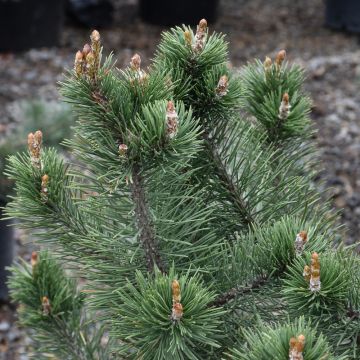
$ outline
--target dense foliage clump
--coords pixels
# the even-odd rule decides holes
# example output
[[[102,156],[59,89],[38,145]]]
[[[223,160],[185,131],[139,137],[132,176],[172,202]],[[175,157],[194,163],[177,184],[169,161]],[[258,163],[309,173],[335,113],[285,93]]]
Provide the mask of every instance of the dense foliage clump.
[[[53,148],[42,148],[42,138],[47,136],[46,129],[28,134],[28,152],[10,157],[7,173],[16,183],[16,194],[7,209],[9,215],[18,218],[21,225],[37,234],[40,244],[49,251],[33,255],[32,264],[15,265],[10,283],[13,298],[21,303],[20,322],[34,329],[38,355],[51,354],[61,359],[277,359],[306,360],[359,358],[360,304],[360,261],[349,249],[333,247],[338,231],[336,218],[313,183],[317,170],[309,115],[311,102],[302,89],[304,74],[301,68],[287,63],[285,50],[279,51],[274,59],[252,62],[237,72],[228,67],[227,45],[222,34],[210,34],[203,18],[194,33],[190,27],[178,27],[164,33],[152,65],[147,69],[142,69],[140,55],[134,54],[128,68],[120,70],[115,67],[111,55],[103,62],[99,32],[91,33],[91,43],[76,53],[74,69],[68,72],[60,89],[65,101],[71,104],[76,118],[71,139],[66,141],[75,162],[66,164]],[[86,280],[78,288],[61,267]]]

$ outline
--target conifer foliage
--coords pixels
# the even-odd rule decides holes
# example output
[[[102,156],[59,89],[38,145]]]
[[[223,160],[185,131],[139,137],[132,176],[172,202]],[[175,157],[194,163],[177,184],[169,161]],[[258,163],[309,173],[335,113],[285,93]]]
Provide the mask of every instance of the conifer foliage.
[[[65,141],[74,159],[71,164],[53,149],[41,146],[47,129],[38,130],[28,135],[28,151],[10,157],[6,173],[16,182],[16,194],[7,207],[8,215],[17,219],[20,225],[36,234],[41,251],[33,254],[31,265],[21,261],[13,266],[10,284],[13,299],[21,304],[20,322],[32,329],[38,358],[50,353],[58,359],[272,359],[276,360],[357,359],[360,355],[360,262],[350,249],[333,247],[338,232],[337,219],[314,184],[316,159],[311,141],[312,130],[309,118],[311,102],[302,89],[304,74],[302,68],[288,65],[284,49],[273,59],[251,62],[239,71],[229,69],[227,44],[222,34],[210,33],[204,18],[194,31],[188,27],[177,27],[164,33],[152,65],[144,70],[139,54],[134,54],[127,69],[117,70],[111,54],[103,61],[100,34],[95,30],[82,50],[76,53],[74,69],[69,71],[59,87],[64,100],[72,105],[77,121],[73,128],[73,138]],[[75,275],[84,280],[76,286]]]

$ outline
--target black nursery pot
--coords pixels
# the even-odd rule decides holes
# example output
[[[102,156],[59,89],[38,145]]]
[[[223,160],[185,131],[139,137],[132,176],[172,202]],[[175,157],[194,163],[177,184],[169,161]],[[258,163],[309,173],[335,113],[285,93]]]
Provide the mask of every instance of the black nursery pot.
[[[360,0],[326,0],[326,25],[334,29],[344,30],[357,33],[360,33]]]
[[[13,227],[9,226],[12,222],[9,220],[4,220],[3,218],[4,214],[1,208],[6,205],[0,201],[0,303],[8,301],[9,296],[8,292],[8,288],[6,284],[9,273],[6,269],[6,267],[10,266],[12,263],[14,255],[14,234]]]
[[[0,51],[23,51],[31,48],[46,47],[50,47],[59,45],[60,38],[63,22],[63,0],[0,0]]]
[[[204,17],[210,23],[216,20],[218,13],[218,0],[184,0],[180,1],[158,0],[139,0],[139,9],[141,18],[145,21],[154,24],[167,26],[182,25],[180,24],[193,25],[197,24]]]

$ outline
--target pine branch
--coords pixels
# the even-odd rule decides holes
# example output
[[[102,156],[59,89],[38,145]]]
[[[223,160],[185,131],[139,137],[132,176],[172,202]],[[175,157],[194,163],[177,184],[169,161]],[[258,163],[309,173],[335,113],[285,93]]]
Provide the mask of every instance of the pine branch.
[[[84,292],[94,309],[102,311],[101,319],[109,328],[117,358],[152,360],[215,359],[223,358],[229,350],[235,359],[288,358],[294,341],[306,339],[305,360],[316,360],[336,354],[357,356],[359,326],[360,282],[359,262],[354,260],[345,252],[330,250],[336,234],[333,217],[319,201],[320,197],[313,184],[312,151],[303,140],[310,137],[308,114],[310,103],[302,91],[303,74],[300,69],[281,66],[285,53],[280,52],[274,64],[258,62],[243,72],[243,82],[227,68],[227,46],[222,35],[209,35],[206,20],[201,20],[195,34],[187,27],[175,29],[163,35],[154,67],[142,70],[140,55],[134,55],[128,68],[118,73],[111,64],[111,57],[100,67],[100,36],[95,30],[91,37],[92,44],[76,54],[75,67],[61,88],[66,99],[73,105],[78,121],[74,129],[75,139],[68,142],[79,162],[72,177],[53,151],[40,151],[37,133],[29,135],[29,156],[12,157],[8,172],[17,183],[17,192],[7,214],[21,218],[28,229],[44,229],[41,239],[63,246],[68,259],[79,266],[88,285]],[[71,300],[76,289],[68,296],[50,270],[43,273],[49,277],[49,294],[41,282],[29,287],[13,279],[14,288],[29,309],[24,315],[38,332],[39,353],[47,351],[72,360],[103,359],[102,355],[92,357],[101,346],[102,330],[95,334],[82,316],[81,308]],[[308,267],[315,251],[321,260],[321,271],[311,262],[309,282]],[[238,113],[241,107],[256,118],[244,120]],[[277,328],[261,328],[260,323],[272,323],[279,321]],[[37,289],[35,296],[28,296],[31,289]],[[54,338],[63,338],[63,342],[53,343]],[[31,284],[34,273],[25,278]],[[293,320],[302,314],[306,320]],[[292,324],[284,324],[289,317]]]
[[[134,164],[132,174],[132,198],[135,204],[135,211],[137,223],[140,230],[140,242],[142,245],[145,252],[146,260],[148,271],[153,272],[155,267],[156,267],[162,272],[166,271],[161,258],[156,240],[155,230],[152,223],[147,204],[144,186],[144,180],[142,176],[139,164]]]
[[[235,287],[227,291],[216,298],[212,303],[208,304],[209,307],[216,306],[214,307],[219,307],[225,305],[232,300],[242,295],[244,295],[252,292],[253,290],[258,289],[267,283],[269,277],[260,277],[260,278],[254,281],[250,286],[244,287]]]
[[[52,320],[54,329],[52,334],[49,336],[53,336],[55,338],[60,338],[63,343],[63,347],[65,344],[65,348],[62,356],[67,356],[71,358],[69,359],[76,360],[96,360],[96,355],[86,351],[83,346],[81,337],[78,331],[74,331],[74,329],[68,327],[67,324],[60,320],[53,318]]]
[[[240,343],[234,348],[230,350],[229,357],[233,360],[248,360],[271,359],[298,359],[317,360],[321,359],[338,360],[344,360],[349,358],[346,356],[334,356],[331,345],[323,335],[318,333],[316,326],[311,320],[300,317],[291,322],[288,321],[284,324],[277,324],[274,328],[263,323],[259,323],[256,330],[250,329],[244,329],[243,332],[245,339],[245,343]]]
[[[82,294],[78,292],[75,282],[66,276],[64,271],[58,263],[47,253],[43,252],[38,255],[34,252],[31,259],[31,266],[23,262],[12,267],[12,274],[9,283],[12,298],[21,304],[19,311],[19,320],[22,325],[26,325],[35,331],[29,335],[39,344],[36,354],[38,355],[50,352],[60,358],[65,358],[73,360],[95,360],[108,359],[108,352],[100,345],[103,329],[98,329],[92,324],[87,322],[84,309],[84,299]]]
[[[295,245],[296,234],[302,229],[306,229],[309,241],[305,245],[303,249],[305,253],[310,253],[314,251],[323,252],[334,242],[334,233],[325,220],[317,217],[308,222],[296,216],[283,216],[280,220],[266,226],[262,224],[256,226],[248,232],[237,235],[233,242],[228,244],[228,251],[230,254],[219,267],[223,270],[221,274],[217,274],[216,280],[221,284],[218,288],[218,293],[222,293],[217,299],[233,300],[234,296],[248,294],[250,290],[258,289],[262,286],[268,286],[271,280],[275,280],[282,275],[289,266],[297,259]],[[243,299],[237,297],[238,303],[243,303]],[[357,304],[354,302],[353,308],[357,309]],[[233,288],[233,284],[238,284]]]
[[[119,353],[127,359],[142,359],[146,360],[163,359],[181,360],[188,359],[196,360],[205,359],[211,359],[215,349],[220,348],[220,335],[222,327],[222,319],[225,314],[222,308],[210,308],[206,305],[215,298],[215,292],[206,287],[198,273],[192,276],[189,271],[179,275],[174,272],[174,268],[170,267],[167,275],[155,269],[154,273],[146,276],[138,270],[136,274],[136,282],[129,283],[117,292],[117,296],[121,299],[121,306],[114,306],[115,315],[113,323],[114,327],[114,333],[120,341],[119,348]],[[176,299],[172,286],[175,278],[179,286]],[[181,310],[175,312],[174,307],[177,303]]]
[[[255,220],[252,216],[247,207],[246,203],[237,190],[235,185],[231,177],[228,173],[226,168],[222,161],[221,157],[218,152],[215,144],[210,138],[208,132],[205,132],[203,136],[206,142],[209,153],[215,166],[216,171],[219,178],[228,192],[231,197],[232,201],[241,215],[243,220],[246,225],[252,226],[255,224]]]
[[[291,139],[302,138],[309,138],[312,133],[309,123],[309,114],[311,105],[311,101],[303,91],[302,87],[304,80],[304,71],[297,65],[289,66],[285,60],[285,51],[280,51],[274,64],[269,57],[263,64],[259,60],[249,64],[242,69],[243,91],[243,109],[254,117],[262,130],[266,135],[269,142],[279,146],[283,142],[287,142]]]

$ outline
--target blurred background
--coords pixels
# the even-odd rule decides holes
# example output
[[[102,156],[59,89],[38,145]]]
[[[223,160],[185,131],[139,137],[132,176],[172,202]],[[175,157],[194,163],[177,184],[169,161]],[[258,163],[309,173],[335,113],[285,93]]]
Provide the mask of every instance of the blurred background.
[[[68,107],[62,103],[57,90],[57,82],[61,81],[64,68],[72,68],[75,53],[89,38],[90,31],[95,28],[100,30],[105,55],[113,51],[119,67],[127,66],[132,55],[137,52],[142,56],[144,66],[149,64],[162,31],[172,25],[184,23],[195,25],[203,16],[210,22],[210,29],[225,33],[230,44],[231,63],[234,68],[239,67],[256,57],[262,59],[266,56],[273,56],[281,49],[286,49],[289,61],[300,64],[306,69],[307,75],[306,89],[313,99],[313,110],[312,115],[317,132],[317,141],[324,170],[319,177],[326,187],[330,186],[333,205],[336,209],[344,209],[341,214],[342,222],[348,227],[343,240],[349,245],[360,239],[360,115],[360,0],[271,0],[183,0],[179,1],[157,0],[0,0],[0,207],[5,205],[13,187],[3,174],[6,155],[25,149],[27,132],[40,129],[44,132],[47,145],[58,146],[63,138],[71,136],[71,125],[74,120]],[[14,308],[9,302],[5,284],[6,274],[4,267],[10,264],[13,257],[19,255],[29,260],[32,248],[25,233],[11,230],[8,226],[9,221],[0,221],[0,359],[28,359],[28,349],[31,345],[23,330],[16,327]]]

